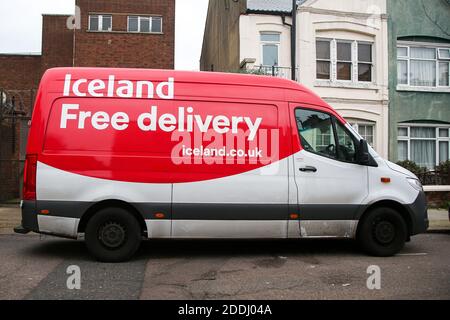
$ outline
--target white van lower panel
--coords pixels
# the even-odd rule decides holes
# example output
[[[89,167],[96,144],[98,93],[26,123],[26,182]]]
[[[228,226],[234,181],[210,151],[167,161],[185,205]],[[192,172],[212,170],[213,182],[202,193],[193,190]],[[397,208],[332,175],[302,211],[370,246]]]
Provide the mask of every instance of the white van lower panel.
[[[243,220],[174,220],[172,223],[172,238],[195,238],[200,239],[204,238],[241,239],[249,238],[250,239],[256,238],[267,239],[278,239],[287,237],[287,220],[271,220],[267,221]]]
[[[77,238],[78,230],[78,226],[81,219],[62,217],[52,216],[38,215],[38,221],[39,231],[42,233],[53,234],[59,236],[74,238]]]
[[[355,238],[358,222],[357,220],[310,220],[306,221],[300,221],[301,237],[304,238],[351,238],[351,239]]]
[[[148,237],[150,239],[152,239],[171,238],[172,226],[172,221],[170,220],[145,220],[146,225],[147,229]]]
[[[255,239],[312,238],[355,238],[358,220],[310,220],[306,221],[288,220],[271,220],[267,221],[243,220],[146,220],[148,234],[148,238],[154,239],[161,238],[208,239],[220,238],[225,239]]]

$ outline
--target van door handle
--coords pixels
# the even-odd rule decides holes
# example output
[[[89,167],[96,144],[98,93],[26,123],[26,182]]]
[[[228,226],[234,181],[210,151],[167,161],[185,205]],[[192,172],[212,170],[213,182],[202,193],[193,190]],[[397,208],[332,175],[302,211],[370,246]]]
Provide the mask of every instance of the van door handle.
[[[318,171],[316,167],[311,166],[307,166],[303,168],[298,169],[302,172],[314,172],[314,173]]]

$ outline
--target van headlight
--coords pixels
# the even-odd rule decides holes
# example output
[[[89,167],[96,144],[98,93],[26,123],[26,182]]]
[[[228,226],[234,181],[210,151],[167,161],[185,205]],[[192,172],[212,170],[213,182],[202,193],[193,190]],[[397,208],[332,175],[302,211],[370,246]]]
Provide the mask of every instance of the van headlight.
[[[412,178],[407,178],[408,183],[415,189],[418,191],[422,191],[424,190],[422,185],[420,181],[418,179]]]

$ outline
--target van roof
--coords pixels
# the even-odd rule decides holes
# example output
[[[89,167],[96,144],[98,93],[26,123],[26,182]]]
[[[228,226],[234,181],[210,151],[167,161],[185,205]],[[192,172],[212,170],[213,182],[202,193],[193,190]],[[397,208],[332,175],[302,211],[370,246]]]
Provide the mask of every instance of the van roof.
[[[203,83],[229,85],[240,85],[260,87],[267,87],[297,90],[312,93],[309,89],[307,89],[298,83],[293,81],[275,77],[254,75],[229,73],[211,72],[187,71],[144,69],[109,68],[53,68],[46,71],[42,81],[55,80],[64,80],[65,75],[69,73],[72,75],[72,79],[82,78],[87,79],[107,79],[109,75],[115,75],[116,79],[121,78],[128,80],[137,81],[149,80],[158,81],[166,81],[168,77],[174,77],[177,82]]]
[[[296,101],[308,104],[318,105],[330,110],[334,110],[315,93],[297,82],[290,80],[275,77],[244,74],[209,72],[144,69],[116,68],[85,68],[77,67],[75,68],[53,68],[46,71],[41,81],[40,89],[49,92],[60,92],[61,88],[61,83],[65,82],[66,75],[70,74],[72,80],[79,79],[96,80],[94,79],[108,80],[109,76],[114,75],[116,80],[164,82],[170,78],[174,78],[176,83],[234,86],[239,86],[255,89],[253,90],[247,90],[248,97],[255,98],[262,100],[273,100]],[[200,92],[207,96],[216,97],[218,93],[204,90]],[[232,96],[236,93],[235,99],[242,90],[227,90],[226,93]]]

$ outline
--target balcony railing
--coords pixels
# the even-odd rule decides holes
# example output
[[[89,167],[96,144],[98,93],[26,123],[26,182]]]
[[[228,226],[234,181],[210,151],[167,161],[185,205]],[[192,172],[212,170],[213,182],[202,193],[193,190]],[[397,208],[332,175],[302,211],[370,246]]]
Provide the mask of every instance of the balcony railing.
[[[246,67],[245,69],[241,69],[241,72],[249,74],[261,75],[277,77],[287,79],[291,79],[292,77],[291,68],[289,67],[269,66],[259,65],[261,66],[256,66]],[[296,79],[298,79],[298,69],[296,69]]]

